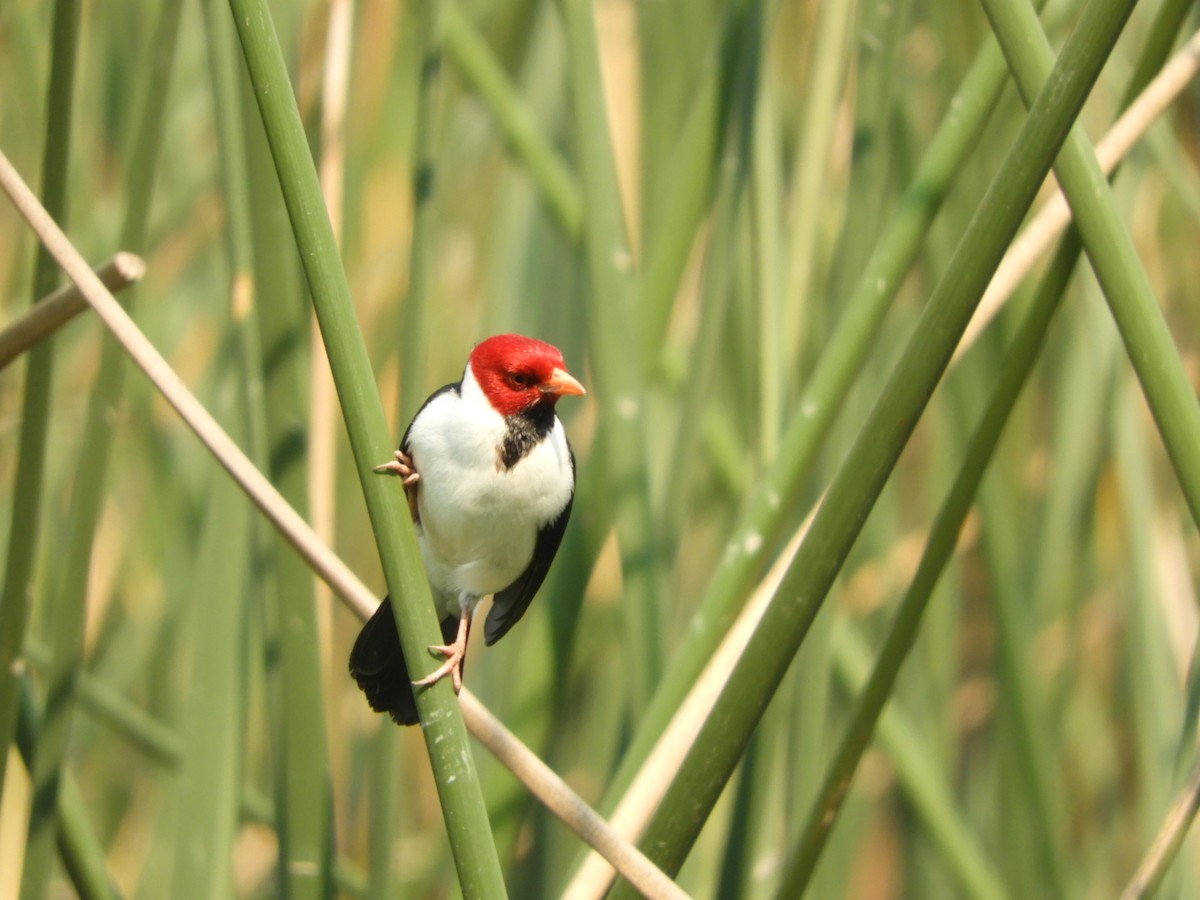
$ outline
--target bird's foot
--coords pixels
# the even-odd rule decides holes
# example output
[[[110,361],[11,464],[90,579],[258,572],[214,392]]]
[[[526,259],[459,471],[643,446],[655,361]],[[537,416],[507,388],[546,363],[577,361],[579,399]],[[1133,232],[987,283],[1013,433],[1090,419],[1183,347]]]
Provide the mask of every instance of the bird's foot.
[[[374,472],[381,474],[393,474],[400,477],[404,488],[411,515],[414,521],[418,521],[417,492],[417,486],[420,480],[420,474],[416,469],[410,456],[399,449],[394,452],[393,460],[375,467]]]
[[[463,607],[463,614],[459,621],[456,638],[451,645],[432,645],[427,648],[432,655],[446,657],[446,662],[427,677],[412,682],[416,686],[430,686],[450,674],[456,695],[462,691],[462,666],[467,647],[471,616],[470,605]]]
[[[381,474],[394,474],[400,476],[405,487],[415,484],[421,479],[409,455],[398,449],[394,453],[394,459],[388,462],[375,467],[374,471]]]
[[[427,648],[431,654],[445,657],[446,661],[432,673],[424,678],[412,682],[416,686],[428,686],[436,683],[447,675],[451,676],[454,689],[456,694],[461,693],[462,683],[462,663],[466,651],[465,641],[457,641],[450,645],[432,645]]]

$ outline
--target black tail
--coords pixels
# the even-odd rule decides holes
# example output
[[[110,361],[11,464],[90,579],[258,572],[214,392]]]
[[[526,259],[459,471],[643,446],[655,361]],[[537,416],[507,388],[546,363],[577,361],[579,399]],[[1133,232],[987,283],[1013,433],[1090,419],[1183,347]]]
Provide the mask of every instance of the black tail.
[[[388,712],[398,725],[414,725],[419,721],[414,692],[398,636],[390,598],[385,597],[371,619],[365,624],[352,649],[349,662],[349,671],[365,694],[372,709],[377,712]],[[442,620],[441,627],[444,640],[448,645],[456,638],[459,620],[452,616]]]

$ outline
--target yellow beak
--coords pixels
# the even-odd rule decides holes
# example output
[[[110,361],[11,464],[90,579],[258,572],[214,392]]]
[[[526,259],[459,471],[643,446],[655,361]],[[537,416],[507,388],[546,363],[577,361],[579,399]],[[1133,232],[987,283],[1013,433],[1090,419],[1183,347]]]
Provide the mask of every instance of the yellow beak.
[[[576,379],[563,369],[555,368],[550,379],[539,385],[539,390],[545,393],[557,395],[586,395],[586,390]]]

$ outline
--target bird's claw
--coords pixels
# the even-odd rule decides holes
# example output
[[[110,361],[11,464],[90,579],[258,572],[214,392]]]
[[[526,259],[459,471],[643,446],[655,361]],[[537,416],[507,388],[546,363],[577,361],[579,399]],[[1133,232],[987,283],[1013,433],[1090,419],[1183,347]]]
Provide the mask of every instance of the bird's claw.
[[[397,448],[393,460],[375,467],[374,472],[381,474],[394,474],[401,478],[413,522],[419,521],[419,514],[417,502],[417,486],[420,479],[420,474],[416,469],[410,456]]]
[[[394,474],[399,476],[406,487],[414,485],[420,480],[420,476],[413,464],[411,457],[401,450],[395,450],[393,460],[375,467],[374,472],[382,474]]]
[[[424,678],[412,682],[414,686],[429,686],[435,684],[447,675],[451,676],[453,685],[456,695],[460,693],[462,688],[462,663],[465,653],[465,647],[456,643],[451,645],[432,645],[427,648],[432,655],[445,657],[446,661],[432,673]]]

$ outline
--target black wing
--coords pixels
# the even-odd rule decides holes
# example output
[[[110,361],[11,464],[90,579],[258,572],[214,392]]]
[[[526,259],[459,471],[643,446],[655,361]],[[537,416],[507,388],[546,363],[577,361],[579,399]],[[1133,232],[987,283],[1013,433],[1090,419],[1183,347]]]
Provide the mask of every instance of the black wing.
[[[492,606],[485,623],[485,644],[490,646],[506,634],[509,630],[525,613],[544,580],[561,544],[571,514],[574,498],[573,494],[558,517],[539,530],[532,558],[528,566],[512,584],[494,595]],[[572,486],[574,486],[575,462],[573,453],[568,445],[572,476]]]

